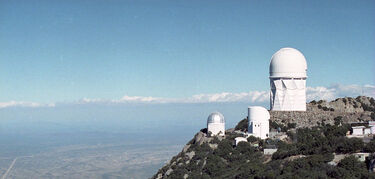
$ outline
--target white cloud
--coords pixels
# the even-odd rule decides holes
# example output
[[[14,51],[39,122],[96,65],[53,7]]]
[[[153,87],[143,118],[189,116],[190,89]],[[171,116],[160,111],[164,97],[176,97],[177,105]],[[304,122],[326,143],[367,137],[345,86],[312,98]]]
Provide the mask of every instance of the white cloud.
[[[144,103],[150,104],[169,103],[205,103],[228,102],[238,102],[261,103],[267,103],[269,100],[269,91],[251,91],[249,92],[233,93],[227,92],[207,94],[199,94],[186,98],[168,98],[136,96],[124,96],[119,99],[108,100],[104,99],[96,99],[84,98],[78,101],[70,104],[121,104]],[[361,95],[375,97],[375,85],[345,85],[335,84],[328,87],[307,87],[307,101],[324,99],[325,100],[332,100],[341,97],[347,97],[345,96],[355,97]],[[0,108],[13,107],[54,107],[56,104],[44,104],[32,102],[23,102],[11,101],[9,102],[0,102]]]
[[[56,105],[53,103],[48,104],[44,104],[33,102],[16,101],[10,101],[8,102],[0,102],[0,108],[15,107],[53,107]]]
[[[307,87],[306,93],[307,101],[315,100],[320,99],[328,100],[333,99],[335,98],[336,94],[335,95],[335,90],[334,88],[318,87]]]
[[[84,98],[76,102],[78,104],[84,104],[97,103],[101,103],[105,101],[106,100],[98,99],[92,99],[88,98]]]
[[[121,99],[115,101],[118,102],[151,103],[203,103],[226,102],[241,102],[260,103],[264,103],[269,101],[269,91],[252,91],[248,92],[234,93],[227,92],[208,94],[199,94],[186,98],[179,98],[175,99],[169,98],[162,98],[148,97],[136,96],[132,97],[130,96],[125,96]],[[375,85],[345,85],[335,84],[328,87],[324,87],[320,86],[316,87],[307,87],[306,94],[307,92],[307,101],[324,99],[325,100],[332,100],[341,97],[347,97],[345,96],[355,97],[360,95],[365,96],[375,97]]]
[[[364,96],[375,97],[375,86],[373,85],[362,85],[364,86],[356,85],[347,85],[335,84],[328,87],[307,87],[307,99],[308,101],[315,100],[321,100],[319,99],[328,100],[333,100],[340,97],[351,97]]]
[[[210,102],[263,102],[267,100],[265,99],[269,99],[269,92],[265,91],[252,91],[252,92],[232,93],[227,92],[210,94],[201,94],[195,95],[190,98],[187,99],[187,102],[199,102],[203,103]]]
[[[124,96],[119,100],[117,101],[120,102],[160,102],[164,100],[163,98],[148,97],[138,96]]]

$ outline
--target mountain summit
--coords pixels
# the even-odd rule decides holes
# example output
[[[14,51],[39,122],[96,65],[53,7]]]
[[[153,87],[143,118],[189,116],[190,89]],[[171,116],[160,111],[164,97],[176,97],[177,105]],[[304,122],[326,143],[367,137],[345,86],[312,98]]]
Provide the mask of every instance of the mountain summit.
[[[321,100],[307,103],[307,112],[291,112],[271,111],[270,128],[270,137],[265,140],[251,136],[242,141],[247,131],[247,119],[241,120],[234,129],[227,129],[224,136],[218,136],[208,137],[206,128],[201,130],[187,143],[179,154],[174,157],[151,178],[156,179],[171,178],[285,178],[375,178],[373,171],[375,164],[375,137],[371,134],[356,136],[350,135],[354,126],[360,125],[366,127],[375,119],[375,99],[368,97],[360,96],[356,98],[339,98],[329,102]]]

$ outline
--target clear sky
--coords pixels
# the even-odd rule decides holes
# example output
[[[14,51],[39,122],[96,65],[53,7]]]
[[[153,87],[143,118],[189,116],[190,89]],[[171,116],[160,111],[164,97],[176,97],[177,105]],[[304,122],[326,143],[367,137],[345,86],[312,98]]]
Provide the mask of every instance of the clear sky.
[[[74,0],[70,1],[50,0],[39,1],[33,0],[0,0],[0,101],[16,101],[55,102],[70,101],[86,98],[116,99],[125,96],[147,96],[173,98],[181,98],[203,93],[237,92],[246,92],[254,90],[269,90],[268,65],[272,54],[282,47],[293,47],[299,49],[308,60],[308,86],[328,86],[332,84],[357,85],[374,84],[375,54],[375,1],[319,1],[206,1],[176,0],[164,1]]]

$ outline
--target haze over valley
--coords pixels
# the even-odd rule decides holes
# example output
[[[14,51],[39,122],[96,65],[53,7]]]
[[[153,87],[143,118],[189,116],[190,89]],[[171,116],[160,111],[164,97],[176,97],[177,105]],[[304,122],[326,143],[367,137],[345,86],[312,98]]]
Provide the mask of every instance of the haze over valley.
[[[150,177],[174,155],[178,153],[186,142],[194,133],[205,125],[206,111],[217,109],[224,110],[228,117],[228,122],[234,126],[237,120],[245,116],[246,111],[241,111],[239,106],[247,105],[242,103],[224,103],[220,104],[166,104],[110,105],[79,105],[33,108],[8,108],[0,109],[0,115],[2,119],[0,126],[0,171],[2,177],[16,158],[15,163],[7,174],[7,178],[48,178],[66,177],[71,178],[146,178]]]

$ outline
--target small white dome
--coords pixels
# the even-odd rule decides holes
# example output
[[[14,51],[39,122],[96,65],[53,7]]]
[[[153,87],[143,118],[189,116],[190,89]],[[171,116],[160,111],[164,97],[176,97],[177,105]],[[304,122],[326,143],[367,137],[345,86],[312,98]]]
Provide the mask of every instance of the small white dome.
[[[270,74],[270,78],[278,78],[282,77],[293,78],[306,78],[307,76],[306,71],[307,73],[307,64],[306,60],[304,56],[301,52],[296,49],[292,48],[282,48],[273,55],[271,59],[269,70]]]
[[[224,117],[221,113],[217,112],[214,112],[210,114],[207,120],[208,125],[210,123],[225,123]]]
[[[270,115],[267,109],[263,107],[259,106],[249,106],[248,109],[248,115],[249,121],[268,121],[270,119]]]

